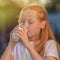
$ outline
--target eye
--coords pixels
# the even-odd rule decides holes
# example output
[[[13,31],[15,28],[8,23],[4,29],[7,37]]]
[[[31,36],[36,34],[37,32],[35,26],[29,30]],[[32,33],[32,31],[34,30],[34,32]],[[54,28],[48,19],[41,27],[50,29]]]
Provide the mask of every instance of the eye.
[[[25,22],[26,21],[21,21],[21,23],[24,27]]]
[[[27,22],[30,24],[33,24],[33,22],[31,21]]]

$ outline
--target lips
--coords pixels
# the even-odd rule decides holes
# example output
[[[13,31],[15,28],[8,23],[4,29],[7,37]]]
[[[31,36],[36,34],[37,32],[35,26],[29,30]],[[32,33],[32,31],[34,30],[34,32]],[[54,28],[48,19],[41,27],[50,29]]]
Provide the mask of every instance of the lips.
[[[29,36],[30,32],[30,31],[28,31],[27,33]]]
[[[29,34],[29,31],[27,31],[27,34]]]

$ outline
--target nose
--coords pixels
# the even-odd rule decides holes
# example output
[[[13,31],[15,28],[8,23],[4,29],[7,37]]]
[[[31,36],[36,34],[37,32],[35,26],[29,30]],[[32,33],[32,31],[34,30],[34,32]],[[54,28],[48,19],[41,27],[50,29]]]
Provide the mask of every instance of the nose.
[[[25,29],[26,28],[25,30],[27,33],[28,29],[28,23],[26,21],[24,24]]]
[[[25,28],[28,28],[28,22],[25,22],[24,25]]]

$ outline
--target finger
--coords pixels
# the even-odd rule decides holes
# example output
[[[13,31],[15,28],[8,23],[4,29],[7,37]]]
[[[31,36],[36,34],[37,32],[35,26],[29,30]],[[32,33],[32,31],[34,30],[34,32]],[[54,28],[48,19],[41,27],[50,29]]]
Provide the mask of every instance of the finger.
[[[17,30],[19,26],[18,25],[12,30]]]
[[[16,26],[12,31],[12,33],[15,31],[19,30],[19,26]]]
[[[22,36],[25,35],[21,32],[17,31],[14,33],[16,33]]]
[[[21,27],[19,27],[19,31],[22,31],[20,32],[25,33],[25,29]]]
[[[27,31],[26,27],[23,27],[24,31],[27,32]]]
[[[27,31],[26,26],[25,28],[23,23],[22,23],[20,24],[19,25],[19,29],[23,28],[24,31]]]
[[[16,35],[20,37],[20,39],[23,39],[23,36],[17,32]]]
[[[18,28],[18,24],[17,27],[16,25],[10,33],[10,38],[11,36],[14,31],[15,32]]]

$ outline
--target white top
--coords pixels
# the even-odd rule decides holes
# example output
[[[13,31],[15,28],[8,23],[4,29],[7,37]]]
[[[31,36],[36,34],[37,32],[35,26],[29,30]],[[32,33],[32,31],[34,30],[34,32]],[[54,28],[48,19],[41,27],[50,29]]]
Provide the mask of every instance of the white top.
[[[12,55],[14,56],[14,60],[33,60],[32,56],[31,55],[27,49],[28,48],[25,48],[22,42],[18,42],[15,46],[12,51]],[[45,52],[44,53],[43,60],[47,60],[46,59],[47,56],[51,56],[56,57],[56,60],[59,60],[57,49],[55,42],[56,41],[50,40],[48,40],[45,45],[44,48],[45,46]]]

